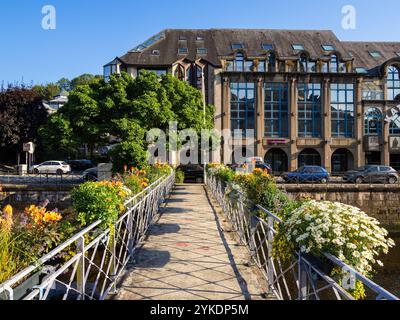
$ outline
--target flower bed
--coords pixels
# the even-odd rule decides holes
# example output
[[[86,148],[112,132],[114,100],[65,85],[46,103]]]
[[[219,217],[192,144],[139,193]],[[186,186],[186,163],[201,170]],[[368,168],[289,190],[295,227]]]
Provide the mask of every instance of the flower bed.
[[[37,206],[33,205],[26,208],[21,217],[14,214],[11,206],[6,206],[3,210],[3,217],[0,217],[0,284],[27,267],[33,264],[40,258],[65,241],[94,222],[101,221],[100,228],[104,230],[112,226],[125,211],[124,203],[130,198],[146,189],[151,184],[161,178],[171,174],[170,165],[158,164],[143,170],[133,168],[117,176],[112,181],[88,182],[80,185],[72,191],[73,208],[63,213],[56,210],[50,211],[46,209],[48,203],[44,203]],[[64,260],[76,253],[68,251],[57,256],[54,260]]]
[[[283,222],[276,225],[277,233],[274,240],[274,256],[284,262],[292,257],[295,252],[315,257],[323,263],[328,263],[324,258],[326,252],[337,257],[363,275],[370,278],[373,274],[374,266],[383,264],[376,258],[383,253],[387,254],[390,248],[394,246],[394,241],[388,238],[388,232],[383,228],[379,226],[379,222],[366,214],[359,209],[345,204],[323,201],[319,202],[310,200],[296,201],[292,199],[283,191],[278,188],[273,178],[261,170],[256,170],[249,174],[235,174],[231,169],[213,163],[208,169],[208,174],[223,183],[230,183],[228,190],[228,196],[230,190],[242,192],[252,203],[260,205],[280,218]],[[354,297],[358,299],[365,298],[365,291],[362,283],[357,280],[355,289],[349,290]],[[333,268],[330,272],[332,276],[341,275],[343,271],[338,268]],[[259,212],[258,216],[263,219],[266,212]],[[342,277],[338,277],[339,284]]]

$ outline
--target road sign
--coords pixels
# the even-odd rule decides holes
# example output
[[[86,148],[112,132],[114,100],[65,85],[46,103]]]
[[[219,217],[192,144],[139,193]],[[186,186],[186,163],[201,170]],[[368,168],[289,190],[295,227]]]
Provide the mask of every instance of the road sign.
[[[30,143],[24,143],[23,146],[23,151],[25,152],[29,152],[27,153],[33,154],[35,150],[35,146],[33,142],[28,142]]]

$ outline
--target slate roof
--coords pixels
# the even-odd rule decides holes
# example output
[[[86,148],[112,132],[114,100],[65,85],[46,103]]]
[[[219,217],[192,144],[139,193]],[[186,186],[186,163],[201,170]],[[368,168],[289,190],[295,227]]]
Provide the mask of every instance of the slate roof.
[[[323,50],[322,45],[333,45],[341,58],[345,60],[354,59],[354,67],[377,68],[390,59],[398,57],[395,52],[400,52],[400,42],[352,42],[340,41],[332,31],[328,30],[285,30],[263,29],[166,29],[156,36],[156,41],[147,41],[147,47],[138,47],[122,56],[120,60],[129,65],[144,66],[169,66],[182,59],[193,61],[202,59],[217,67],[221,66],[221,58],[232,56],[234,52],[231,44],[238,43],[243,45],[245,54],[250,57],[262,56],[266,53],[262,48],[262,44],[272,44],[279,58],[289,59],[298,57],[300,52],[293,49],[292,44],[302,44],[312,60],[327,57],[332,53]],[[368,51],[380,51],[383,58],[373,58]],[[178,48],[188,48],[188,54],[182,55],[178,54]],[[198,48],[207,48],[207,54],[200,55],[197,51]],[[158,54],[154,54],[153,50],[157,50]]]

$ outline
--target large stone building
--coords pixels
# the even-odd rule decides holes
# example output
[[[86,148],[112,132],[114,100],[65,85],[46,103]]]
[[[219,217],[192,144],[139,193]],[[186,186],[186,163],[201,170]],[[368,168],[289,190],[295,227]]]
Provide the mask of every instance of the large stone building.
[[[216,106],[215,123],[217,129],[254,129],[256,133],[256,154],[272,163],[275,171],[293,170],[304,164],[322,165],[332,172],[340,172],[367,164],[391,165],[400,170],[400,114],[397,108],[400,96],[400,42],[352,42],[340,41],[333,32],[322,30],[258,30],[236,29],[211,29],[207,30],[165,30],[105,66],[105,76],[124,71],[135,77],[144,69],[162,74],[168,72],[202,90],[206,102]],[[234,135],[233,145],[242,140],[242,136]]]

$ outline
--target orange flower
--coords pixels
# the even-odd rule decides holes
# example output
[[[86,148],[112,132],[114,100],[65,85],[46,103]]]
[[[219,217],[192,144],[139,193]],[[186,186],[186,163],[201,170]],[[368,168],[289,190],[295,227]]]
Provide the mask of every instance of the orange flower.
[[[57,222],[61,220],[62,218],[61,214],[57,212],[47,212],[44,214],[43,221],[46,222]]]
[[[44,223],[48,223],[57,222],[61,220],[62,218],[61,214],[57,212],[48,212],[45,208],[41,208],[34,205],[30,205],[32,206],[25,208],[25,214],[29,216],[33,221],[35,224],[40,226]]]
[[[0,229],[6,232],[7,233],[11,232],[11,231],[13,224],[13,209],[11,205],[7,205],[3,210],[4,216],[5,214],[5,218],[4,220],[1,216],[0,219]]]

